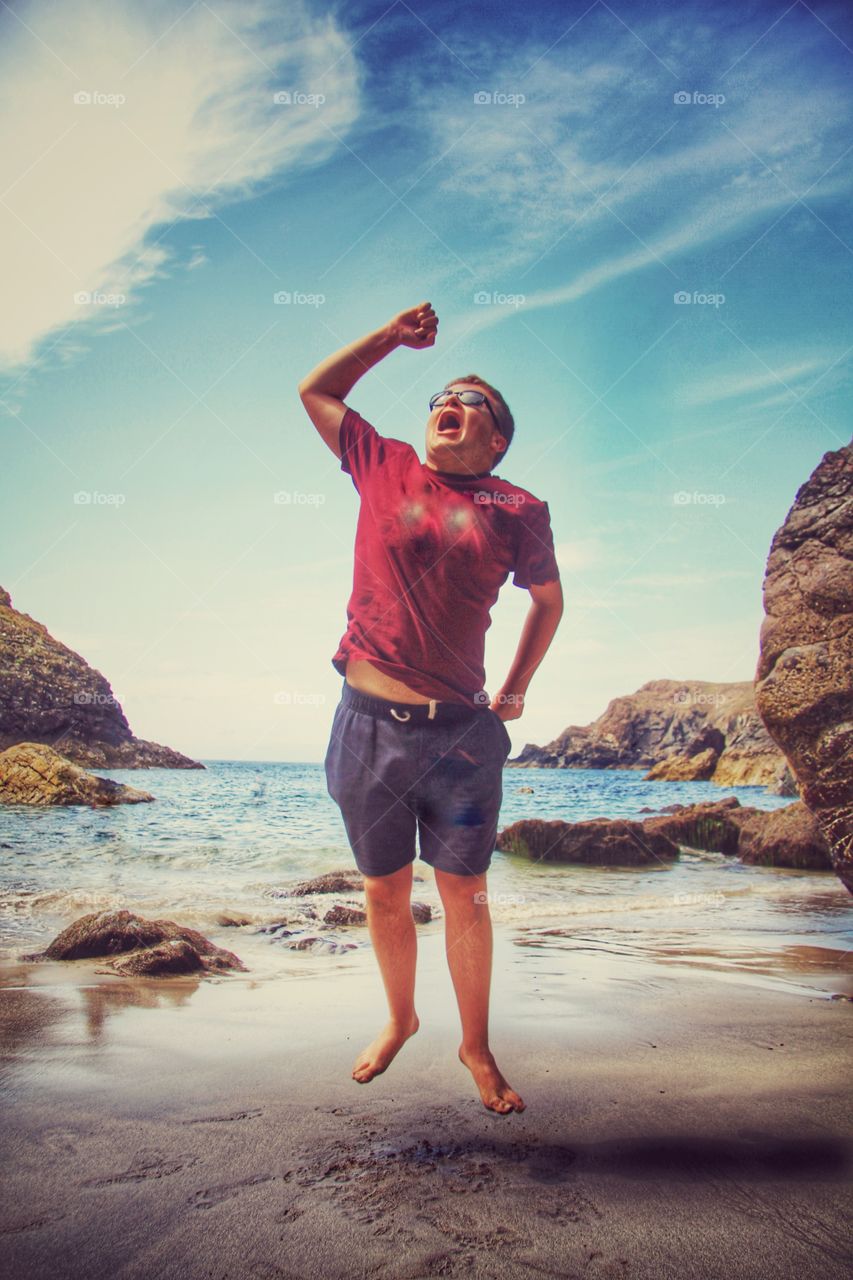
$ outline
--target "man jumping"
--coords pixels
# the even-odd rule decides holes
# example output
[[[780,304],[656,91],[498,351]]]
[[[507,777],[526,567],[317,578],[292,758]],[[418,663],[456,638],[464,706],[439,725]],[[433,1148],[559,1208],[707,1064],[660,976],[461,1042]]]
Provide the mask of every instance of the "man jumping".
[[[462,1024],[461,1062],[470,1070],[485,1106],[499,1114],[524,1110],[524,1102],[503,1077],[489,1048],[488,1025],[493,938],[486,887],[502,795],[502,769],[512,744],[503,722],[521,716],[527,689],[555,634],[564,607],[547,503],[491,473],[511,444],[515,421],[499,391],[475,375],[453,380],[430,400],[424,464],[410,445],[381,435],[344,401],[360,377],[401,345],[418,350],[434,346],[439,320],[427,301],[323,361],[298,387],[307,414],[361,496],[347,629],[332,660],[344,681],[324,762],[329,793],[339,806],[358,868],[364,877],[368,926],[386,992],[390,1021],[356,1060],[351,1076],[362,1084],[384,1071],[419,1025],[414,1003],[417,942],[410,903],[417,832],[421,858],[432,866],[446,917],[446,953]],[[517,651],[501,690],[490,700],[485,690],[484,650],[491,609],[509,573],[533,597]]]

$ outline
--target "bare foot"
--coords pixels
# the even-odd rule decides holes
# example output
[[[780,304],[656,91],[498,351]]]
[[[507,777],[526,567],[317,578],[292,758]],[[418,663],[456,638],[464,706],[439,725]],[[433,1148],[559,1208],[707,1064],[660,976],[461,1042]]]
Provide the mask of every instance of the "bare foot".
[[[391,1020],[375,1039],[364,1049],[355,1062],[351,1077],[359,1083],[367,1083],[377,1075],[385,1071],[404,1043],[418,1030],[419,1022],[417,1016],[413,1014],[411,1022],[403,1027]]]
[[[507,1114],[514,1110],[519,1112],[525,1110],[525,1104],[519,1095],[510,1087],[498,1068],[494,1058],[490,1051],[478,1052],[468,1052],[461,1046],[459,1052],[460,1061],[469,1069],[479,1090],[481,1098],[485,1107],[499,1114]]]

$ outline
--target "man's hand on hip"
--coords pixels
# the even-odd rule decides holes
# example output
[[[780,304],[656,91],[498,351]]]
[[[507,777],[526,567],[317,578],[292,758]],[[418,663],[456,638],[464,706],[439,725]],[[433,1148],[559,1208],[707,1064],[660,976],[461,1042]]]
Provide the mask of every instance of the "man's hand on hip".
[[[490,710],[494,711],[503,721],[514,720],[522,716],[524,708],[524,694],[500,691],[492,700],[490,704]]]

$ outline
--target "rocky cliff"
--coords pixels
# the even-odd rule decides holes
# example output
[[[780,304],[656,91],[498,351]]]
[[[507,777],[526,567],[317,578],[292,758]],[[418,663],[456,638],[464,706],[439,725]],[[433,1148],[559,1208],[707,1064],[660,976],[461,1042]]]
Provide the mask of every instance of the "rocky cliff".
[[[757,707],[771,735],[782,748],[801,787],[802,798],[817,819],[829,845],[834,868],[847,888],[853,893],[853,445],[826,454],[807,482],[800,488],[788,516],[771,543],[764,585],[765,614],[755,686]]]
[[[721,785],[766,785],[782,788],[787,771],[784,757],[770,737],[756,711],[752,684],[747,681],[734,683],[658,680],[646,684],[633,694],[613,699],[602,716],[587,726],[570,726],[544,748],[528,744],[509,766],[520,767],[631,769],[655,770],[655,777],[705,777]]]
[[[151,802],[155,799],[151,794],[87,772],[44,744],[20,743],[0,752],[0,803],[42,806],[62,806],[87,805],[94,808],[127,803]]]
[[[22,742],[47,744],[74,763],[91,768],[204,768],[200,764],[165,746],[135,738],[106,678],[88,665],[83,658],[52,637],[43,625],[13,608],[9,594],[0,587],[0,751]]]

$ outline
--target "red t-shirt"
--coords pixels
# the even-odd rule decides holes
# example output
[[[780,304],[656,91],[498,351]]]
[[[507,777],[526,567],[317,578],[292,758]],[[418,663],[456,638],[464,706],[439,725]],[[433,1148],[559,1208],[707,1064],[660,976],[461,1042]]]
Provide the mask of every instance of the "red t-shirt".
[[[349,656],[363,659],[423,696],[475,706],[483,704],[485,633],[491,623],[490,610],[511,570],[516,587],[547,583],[559,579],[547,503],[494,475],[462,476],[433,470],[421,462],[410,444],[382,436],[355,411],[347,407],[340,429],[341,469],[350,475],[361,499],[356,535],[353,589],[347,611],[349,625],[331,662],[343,676]]]

